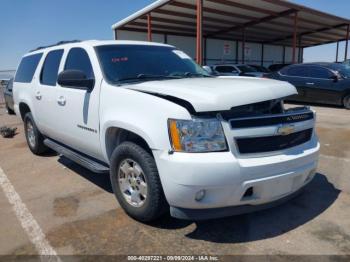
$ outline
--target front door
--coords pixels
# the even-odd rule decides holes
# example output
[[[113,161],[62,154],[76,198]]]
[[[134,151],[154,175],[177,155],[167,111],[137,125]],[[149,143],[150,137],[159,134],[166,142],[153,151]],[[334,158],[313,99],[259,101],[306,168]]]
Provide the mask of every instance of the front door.
[[[329,69],[317,66],[310,66],[308,72],[309,77],[305,83],[307,87],[307,94],[306,94],[308,101],[313,102],[319,103],[334,104],[338,103],[339,97],[339,89],[341,84],[339,80],[334,80],[334,73],[329,70]]]
[[[55,104],[57,112],[56,125],[60,132],[59,141],[72,148],[82,152],[92,157],[102,160],[100,142],[99,136],[100,132],[99,123],[99,93],[101,80],[100,82],[95,79],[95,86],[92,91],[83,90],[79,89],[60,86],[57,88],[57,92]],[[80,70],[89,78],[95,78],[93,68],[88,54],[86,50],[82,48],[72,48],[68,51],[63,70]]]

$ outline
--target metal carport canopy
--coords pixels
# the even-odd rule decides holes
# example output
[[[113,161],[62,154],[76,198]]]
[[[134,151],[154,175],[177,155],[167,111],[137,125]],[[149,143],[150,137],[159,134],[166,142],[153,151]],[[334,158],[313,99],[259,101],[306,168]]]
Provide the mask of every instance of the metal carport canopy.
[[[141,32],[148,32],[148,40],[152,42],[152,33],[168,35],[191,36],[197,38],[197,62],[202,63],[203,39],[209,38],[216,39],[243,41],[243,47],[245,42],[249,42],[265,44],[273,44],[293,47],[293,62],[296,62],[296,47],[303,48],[342,41],[349,39],[349,28],[350,20],[292,3],[288,1],[276,0],[159,0],[112,26],[113,31],[121,30]],[[346,41],[345,56],[347,58],[348,41]]]

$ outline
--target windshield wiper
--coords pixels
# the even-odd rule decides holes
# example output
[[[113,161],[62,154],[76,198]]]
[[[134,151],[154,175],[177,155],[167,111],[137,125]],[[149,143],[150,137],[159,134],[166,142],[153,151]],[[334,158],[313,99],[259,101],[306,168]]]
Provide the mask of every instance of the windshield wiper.
[[[180,78],[175,76],[157,75],[140,74],[135,77],[125,78],[117,80],[120,82],[126,81],[139,80],[159,79],[176,79]]]

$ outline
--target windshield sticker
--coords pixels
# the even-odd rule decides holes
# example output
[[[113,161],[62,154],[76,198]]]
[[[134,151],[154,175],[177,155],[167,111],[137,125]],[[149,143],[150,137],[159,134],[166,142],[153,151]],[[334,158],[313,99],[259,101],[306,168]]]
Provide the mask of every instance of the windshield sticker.
[[[174,53],[182,59],[191,59],[187,54],[179,50],[173,50],[173,54]]]
[[[112,63],[125,62],[129,61],[128,60],[128,57],[121,57],[119,58],[112,58]]]

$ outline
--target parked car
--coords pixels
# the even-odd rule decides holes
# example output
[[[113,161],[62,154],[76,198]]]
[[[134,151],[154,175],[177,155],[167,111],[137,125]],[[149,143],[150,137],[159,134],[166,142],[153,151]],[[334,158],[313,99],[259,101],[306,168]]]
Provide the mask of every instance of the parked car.
[[[270,73],[271,71],[267,68],[263,66],[259,65],[257,65],[249,64],[249,66],[253,68],[257,71],[263,73]]]
[[[4,92],[5,106],[8,114],[11,115],[15,114],[14,110],[13,93],[13,79],[14,78],[10,79],[4,89]]]
[[[342,64],[334,63],[310,63],[308,64],[302,64],[292,65],[284,68],[280,71],[269,75],[269,77],[278,80],[287,81],[295,86],[298,90],[298,94],[289,98],[290,100],[315,103],[320,103],[338,105],[344,106],[345,108],[350,109],[350,67]]]
[[[273,64],[268,67],[268,68],[271,72],[275,72],[279,71],[285,67],[291,65],[289,64],[285,64],[281,63],[279,64]]]
[[[113,190],[122,208],[131,216],[141,221],[154,220],[170,209],[171,215],[178,218],[196,220],[223,217],[269,207],[282,203],[299,193],[312,179],[316,171],[319,151],[319,144],[315,129],[315,114],[307,108],[283,109],[283,99],[296,93],[295,87],[286,82],[245,78],[234,78],[228,79],[211,77],[188,56],[173,46],[146,42],[120,41],[87,41],[43,48],[29,53],[23,57],[16,74],[14,84],[15,112],[23,119],[26,139],[30,150],[38,155],[51,148],[96,173],[110,172]]]
[[[350,66],[350,59],[348,59],[343,62],[341,63],[347,66]],[[336,62],[339,63],[341,62]]]
[[[261,77],[264,75],[263,73],[258,71],[254,68],[244,64],[222,64],[220,65],[214,65],[206,66],[207,71],[211,72],[212,75],[219,76],[244,76],[257,77]]]

